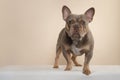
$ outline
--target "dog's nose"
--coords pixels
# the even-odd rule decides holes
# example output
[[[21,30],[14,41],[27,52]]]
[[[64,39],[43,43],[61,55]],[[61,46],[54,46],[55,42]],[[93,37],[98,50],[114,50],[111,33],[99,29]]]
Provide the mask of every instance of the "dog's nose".
[[[77,32],[79,31],[79,26],[77,25],[74,26],[74,31]]]
[[[79,27],[80,26],[76,25],[75,24],[74,29],[78,29]]]

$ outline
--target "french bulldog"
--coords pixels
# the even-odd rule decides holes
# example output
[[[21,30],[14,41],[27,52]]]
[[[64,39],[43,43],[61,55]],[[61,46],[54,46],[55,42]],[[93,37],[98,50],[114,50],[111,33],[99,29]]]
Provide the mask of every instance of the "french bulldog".
[[[58,68],[60,66],[58,65],[60,53],[62,52],[67,62],[67,64],[65,70],[66,71],[71,70],[72,68],[72,60],[75,65],[76,66],[80,66],[82,65],[78,63],[76,59],[77,56],[81,56],[81,55],[85,54],[85,56],[83,68],[83,73],[87,75],[89,75],[91,72],[89,68],[89,64],[91,59],[93,55],[94,44],[94,40],[91,32],[88,26],[88,25],[93,19],[93,17],[95,13],[95,9],[92,7],[87,10],[84,14],[77,15],[72,13],[70,9],[66,6],[63,6],[62,11],[63,20],[66,22],[65,26],[61,31],[58,38],[56,48],[56,55],[55,59],[54,68]]]

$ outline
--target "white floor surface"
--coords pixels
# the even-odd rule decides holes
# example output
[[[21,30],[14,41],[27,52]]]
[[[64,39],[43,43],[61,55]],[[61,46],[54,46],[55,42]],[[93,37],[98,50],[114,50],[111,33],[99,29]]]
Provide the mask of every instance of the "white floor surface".
[[[51,65],[48,66],[11,66],[1,67],[0,70],[0,80],[120,80],[120,65],[116,65],[102,66],[92,66],[94,65],[90,66],[90,67],[92,74],[88,76],[87,76],[83,74],[82,73],[82,67],[75,67],[74,65],[71,71],[64,71],[65,66],[60,66],[59,69],[53,69]]]

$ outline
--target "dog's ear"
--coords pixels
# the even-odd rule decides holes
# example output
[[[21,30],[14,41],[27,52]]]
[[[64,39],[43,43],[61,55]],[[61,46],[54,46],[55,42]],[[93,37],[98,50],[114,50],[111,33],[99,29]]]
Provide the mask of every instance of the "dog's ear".
[[[90,8],[84,13],[88,21],[91,22],[93,19],[93,17],[95,13],[95,9],[92,7]]]
[[[66,20],[67,18],[71,13],[70,9],[66,6],[63,6],[62,11],[63,19]]]

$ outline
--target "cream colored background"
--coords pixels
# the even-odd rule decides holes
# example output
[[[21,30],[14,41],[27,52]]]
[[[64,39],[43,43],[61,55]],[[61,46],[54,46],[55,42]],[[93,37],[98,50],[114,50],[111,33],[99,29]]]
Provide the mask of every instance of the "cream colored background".
[[[94,55],[92,59],[91,64],[100,65],[115,65],[119,64],[120,66],[120,0],[0,0],[0,66],[11,65],[41,65],[52,64],[54,63],[55,53],[55,47],[58,35],[61,29],[64,27],[65,23],[62,18],[62,15],[61,10],[63,5],[67,5],[71,10],[74,13],[79,14],[84,13],[87,9],[91,7],[95,7],[96,11],[93,22],[91,23],[90,24],[90,29],[91,29],[94,36],[95,42],[95,44]],[[66,64],[65,60],[61,54],[60,64]],[[79,62],[83,63],[83,58],[84,56],[78,58]]]

